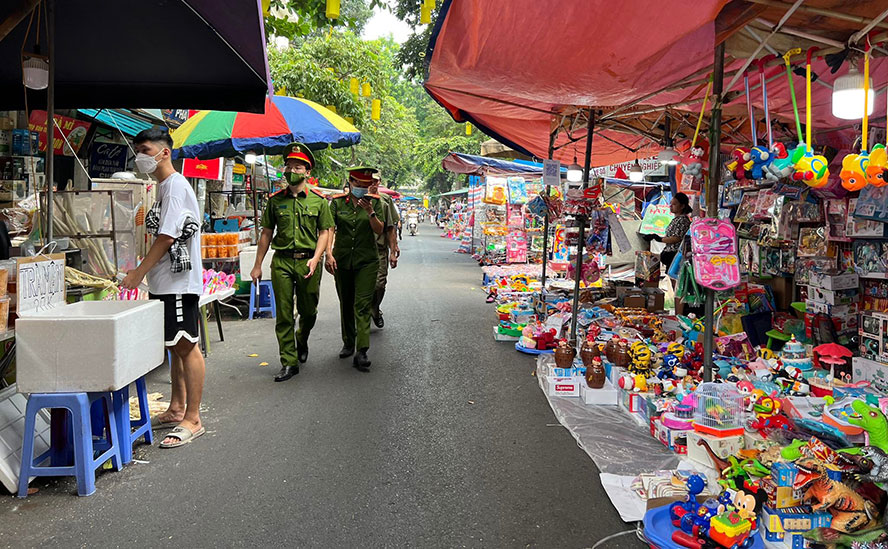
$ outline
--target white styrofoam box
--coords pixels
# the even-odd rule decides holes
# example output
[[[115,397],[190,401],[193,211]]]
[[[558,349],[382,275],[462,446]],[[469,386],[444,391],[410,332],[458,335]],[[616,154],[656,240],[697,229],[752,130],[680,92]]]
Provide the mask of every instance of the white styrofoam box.
[[[575,377],[562,377],[548,376],[549,396],[572,397],[579,397],[581,378]],[[585,383],[584,379],[582,382]]]
[[[16,320],[17,373],[18,391],[26,393],[51,392],[100,392],[117,390],[131,383],[161,364],[164,359],[164,305],[158,300],[142,301],[85,301],[27,314]]]
[[[855,273],[846,273],[837,275],[833,275],[820,273],[810,273],[809,285],[833,291],[839,290],[856,289],[859,287],[859,276]]]
[[[494,339],[497,341],[515,342],[519,341],[520,337],[516,336],[511,336],[504,334],[499,333],[496,325],[493,328]]]
[[[619,391],[609,380],[605,380],[605,384],[602,388],[596,389],[589,388],[584,381],[580,383],[580,399],[587,405],[612,406],[618,406],[620,399]]]
[[[705,440],[716,455],[723,459],[735,454],[744,447],[745,442],[744,435],[737,435],[726,437],[717,437],[694,431],[687,431],[687,455],[689,459],[697,463],[712,468],[716,468],[703,445],[698,445],[698,441]]]
[[[858,302],[859,294],[854,290],[828,290],[809,285],[807,288],[807,299],[824,303],[831,305],[845,305]]]
[[[24,419],[27,402],[27,396],[16,392],[15,384],[0,391],[0,481],[11,493],[16,494],[17,490],[21,465],[21,455],[24,432]],[[45,452],[50,447],[50,420],[48,414],[45,410],[37,414],[35,424],[34,455],[39,455]]]
[[[239,254],[239,263],[241,280],[250,280],[250,274],[255,262],[257,250],[258,246],[248,246],[241,250]],[[262,276],[263,280],[271,280],[271,262],[275,252],[270,247],[262,263]]]

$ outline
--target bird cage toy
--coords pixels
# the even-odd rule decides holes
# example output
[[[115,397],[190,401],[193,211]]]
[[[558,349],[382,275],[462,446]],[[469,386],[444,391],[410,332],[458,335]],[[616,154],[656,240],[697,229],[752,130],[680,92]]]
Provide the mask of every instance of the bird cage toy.
[[[744,431],[742,419],[743,409],[743,397],[734,385],[707,382],[700,385],[695,392],[696,399],[694,417],[694,430],[699,432],[717,437],[727,437],[737,435],[743,435]]]

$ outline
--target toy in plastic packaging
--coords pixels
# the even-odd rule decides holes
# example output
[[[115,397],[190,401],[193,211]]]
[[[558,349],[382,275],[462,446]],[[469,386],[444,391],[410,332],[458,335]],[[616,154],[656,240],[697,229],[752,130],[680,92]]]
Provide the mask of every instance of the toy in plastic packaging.
[[[601,210],[591,210],[589,219],[590,227],[588,237],[585,244],[586,250],[590,253],[608,253],[610,238],[610,227],[607,216],[605,211]]]
[[[639,228],[638,233],[643,235],[650,234],[655,234],[662,237],[666,236],[666,229],[674,217],[668,204],[650,204],[646,209]]]
[[[740,275],[739,262],[737,255],[737,241],[736,234],[733,224],[729,221],[710,218],[695,219],[691,225],[690,231],[694,273],[696,281],[702,286],[719,291],[737,286],[740,282]]]
[[[526,185],[524,178],[522,177],[513,176],[508,178],[507,181],[509,193],[509,204],[524,204],[528,201],[528,197]]]
[[[505,178],[495,177],[488,177],[485,191],[485,195],[482,201],[486,204],[501,205],[505,205],[507,201],[507,182]]]
[[[650,252],[644,251],[635,251],[635,275],[637,279],[649,280],[660,275],[660,263],[659,256]]]
[[[750,221],[755,213],[758,200],[758,192],[744,192],[734,217],[734,221],[742,223]]]
[[[867,275],[873,273],[883,273],[888,271],[883,255],[883,242],[874,240],[856,240],[854,243],[854,261],[856,269],[859,274]]]
[[[815,257],[828,255],[828,243],[826,237],[826,228],[822,226],[820,227],[804,227],[800,229],[797,255],[800,257]]]

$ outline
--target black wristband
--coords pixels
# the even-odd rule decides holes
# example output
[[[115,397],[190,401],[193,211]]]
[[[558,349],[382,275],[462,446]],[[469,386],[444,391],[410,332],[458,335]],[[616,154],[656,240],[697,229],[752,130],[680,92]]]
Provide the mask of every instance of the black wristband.
[[[375,211],[374,211],[369,214],[370,217],[376,217],[377,215]]]

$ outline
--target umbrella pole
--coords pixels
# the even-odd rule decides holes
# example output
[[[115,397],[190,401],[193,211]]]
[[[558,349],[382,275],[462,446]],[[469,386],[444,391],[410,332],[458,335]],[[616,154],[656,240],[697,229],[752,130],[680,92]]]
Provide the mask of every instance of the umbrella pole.
[[[257,200],[257,196],[255,174],[255,162],[251,166],[251,188],[253,211],[254,232],[257,246],[260,238],[259,224]]]
[[[55,23],[54,0],[47,0],[46,5],[47,21],[47,34],[49,63],[47,95],[47,104],[46,137],[47,147],[45,159],[45,165],[47,192],[47,202],[45,211],[46,225],[45,241],[47,244],[53,240],[53,221],[54,201],[53,197],[54,165],[54,136],[55,124],[54,120],[55,68],[56,64],[55,49]]]
[[[579,232],[577,246],[577,254],[575,268],[575,283],[572,307],[571,324],[571,340],[578,344],[577,324],[578,316],[578,308],[580,284],[582,277],[582,263],[585,234],[585,227],[588,221],[585,215],[580,214],[575,218],[579,227]],[[590,108],[588,116],[585,153],[582,188],[585,190],[588,186],[589,182],[591,165],[591,151],[594,128],[594,114]]]
[[[548,236],[550,225],[548,211],[544,217],[543,246],[541,283],[540,297],[541,299],[541,306],[540,310],[543,318],[546,318],[547,309],[545,297],[546,282],[547,276],[548,252]],[[556,136],[556,130],[550,133],[548,152],[548,159],[552,160],[554,151],[554,143]],[[550,185],[545,185],[545,197],[547,201],[550,197]]]
[[[717,218],[718,196],[722,168],[719,158],[721,131],[721,124],[724,76],[724,59],[725,45],[723,41],[716,47],[713,70],[713,94],[714,98],[710,122],[710,155],[709,178],[706,190],[706,217]],[[703,377],[704,381],[711,381],[712,377],[715,326],[714,321],[714,305],[715,297],[713,289],[705,289],[705,303],[704,360]]]

